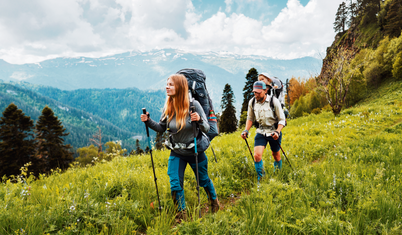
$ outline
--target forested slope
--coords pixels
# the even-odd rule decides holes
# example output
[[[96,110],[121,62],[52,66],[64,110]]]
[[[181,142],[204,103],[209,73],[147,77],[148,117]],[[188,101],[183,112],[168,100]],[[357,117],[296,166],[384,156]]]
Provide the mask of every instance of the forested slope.
[[[137,134],[126,129],[121,128],[100,117],[55,100],[41,95],[33,91],[26,89],[7,83],[0,83],[0,110],[4,111],[7,106],[11,103],[16,104],[18,108],[22,110],[26,115],[31,117],[35,122],[40,115],[42,110],[46,105],[50,107],[62,122],[69,135],[65,137],[65,143],[70,144],[75,148],[89,145],[89,139],[97,130],[97,126],[100,126],[102,130],[105,142],[115,140],[123,140],[123,147],[134,148],[134,141],[129,140]]]
[[[70,106],[84,111],[97,116],[110,122],[122,129],[135,133],[138,135],[144,135],[144,126],[139,117],[144,107],[152,114],[154,119],[159,119],[161,114],[161,110],[164,104],[166,95],[163,90],[151,91],[142,91],[136,88],[118,89],[81,89],[69,91],[60,90],[56,88],[37,85],[22,82],[14,84],[34,91],[42,95],[53,99]]]

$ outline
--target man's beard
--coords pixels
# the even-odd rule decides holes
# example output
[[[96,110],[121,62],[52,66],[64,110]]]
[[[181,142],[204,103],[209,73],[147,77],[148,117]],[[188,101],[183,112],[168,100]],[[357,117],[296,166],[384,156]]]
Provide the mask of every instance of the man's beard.
[[[260,98],[257,98],[256,96],[256,100],[261,103],[263,101],[264,101],[265,96],[264,96]]]

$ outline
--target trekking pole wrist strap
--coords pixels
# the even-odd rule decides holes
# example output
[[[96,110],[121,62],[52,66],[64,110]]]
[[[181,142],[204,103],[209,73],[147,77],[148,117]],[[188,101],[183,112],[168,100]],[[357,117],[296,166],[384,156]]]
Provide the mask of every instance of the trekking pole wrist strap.
[[[281,134],[277,131],[273,131],[278,134],[278,136]]]

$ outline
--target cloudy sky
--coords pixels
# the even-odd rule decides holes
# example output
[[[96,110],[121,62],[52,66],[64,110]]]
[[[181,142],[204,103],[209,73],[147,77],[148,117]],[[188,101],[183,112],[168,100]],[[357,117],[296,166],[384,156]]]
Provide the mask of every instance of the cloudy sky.
[[[306,56],[324,57],[326,48],[332,43],[335,35],[333,25],[336,11],[342,0],[64,0],[60,1],[50,0],[0,0],[0,59],[16,64],[33,63],[57,57],[74,57],[79,56],[98,57],[135,50],[142,51],[157,49],[172,48],[195,52],[204,52],[209,51],[249,55],[261,55],[283,59],[291,59]]]

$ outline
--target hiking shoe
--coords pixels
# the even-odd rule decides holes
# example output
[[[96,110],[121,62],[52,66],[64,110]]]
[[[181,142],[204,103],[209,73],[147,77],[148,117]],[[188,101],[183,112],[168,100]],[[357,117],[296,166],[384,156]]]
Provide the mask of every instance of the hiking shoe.
[[[214,213],[215,213],[220,210],[220,204],[218,200],[218,198],[217,198],[214,200],[209,201],[211,202],[211,212]]]
[[[187,219],[187,214],[186,210],[181,211],[177,212],[175,217],[175,221],[180,224],[182,221],[186,221]]]

